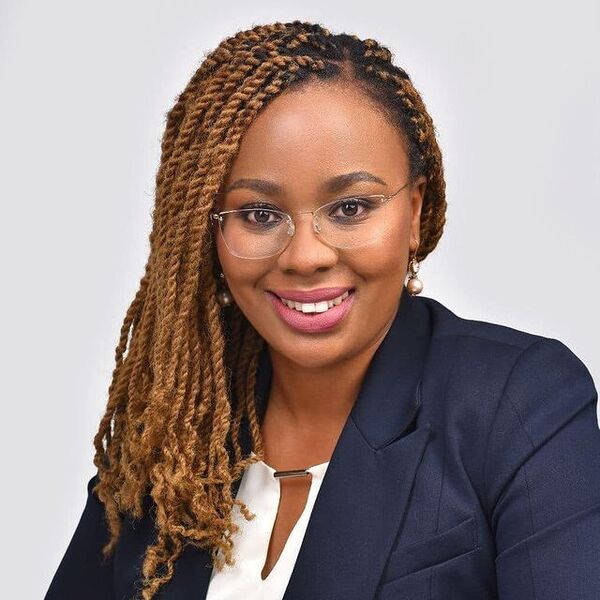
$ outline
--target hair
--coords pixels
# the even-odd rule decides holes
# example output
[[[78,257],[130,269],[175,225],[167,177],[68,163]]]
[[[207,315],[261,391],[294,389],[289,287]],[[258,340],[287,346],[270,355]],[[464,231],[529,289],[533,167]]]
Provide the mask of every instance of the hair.
[[[412,180],[424,174],[427,182],[421,213],[420,240],[415,257],[419,262],[435,248],[444,228],[446,206],[442,159],[432,119],[406,71],[392,63],[392,52],[374,40],[343,33],[335,35],[321,25],[297,21],[256,26],[223,40],[215,50],[208,53],[168,113],[156,181],[149,255],[139,288],[128,309],[121,328],[106,408],[94,439],[97,482],[93,490],[104,505],[110,538],[102,550],[105,560],[113,553],[120,535],[123,515],[136,520],[145,515],[145,499],[151,498],[157,537],[142,557],[142,600],[149,600],[173,575],[175,562],[186,545],[209,549],[214,568],[233,565],[233,535],[238,529],[231,517],[235,503],[247,520],[254,517],[245,504],[232,496],[232,486],[248,465],[264,457],[254,393],[259,353],[265,342],[234,303],[224,311],[216,299],[218,263],[209,214],[239,148],[241,137],[265,105],[286,90],[314,81],[358,86],[382,110],[404,138]],[[255,456],[244,456],[240,442],[240,423],[246,418]]]

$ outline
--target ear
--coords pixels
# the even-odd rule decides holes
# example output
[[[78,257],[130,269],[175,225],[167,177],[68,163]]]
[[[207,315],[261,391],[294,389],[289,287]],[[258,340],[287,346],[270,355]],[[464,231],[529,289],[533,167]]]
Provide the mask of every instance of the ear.
[[[414,253],[420,243],[420,234],[421,214],[427,183],[427,179],[425,175],[421,175],[411,186],[410,197],[410,203],[412,212],[410,230],[410,243],[409,245],[410,251]]]

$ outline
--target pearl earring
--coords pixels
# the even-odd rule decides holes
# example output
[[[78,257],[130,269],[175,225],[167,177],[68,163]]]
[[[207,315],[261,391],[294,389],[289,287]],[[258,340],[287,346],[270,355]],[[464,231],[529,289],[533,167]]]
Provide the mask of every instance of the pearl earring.
[[[233,301],[233,299],[228,289],[221,289],[216,293],[217,300],[221,307],[227,307],[231,305]],[[223,272],[219,272],[219,277],[223,283],[225,277]]]
[[[423,289],[423,283],[417,276],[419,269],[419,264],[416,258],[416,253],[418,249],[418,244],[417,248],[413,254],[409,262],[409,272],[408,280],[406,285],[408,293],[412,296],[418,295]]]

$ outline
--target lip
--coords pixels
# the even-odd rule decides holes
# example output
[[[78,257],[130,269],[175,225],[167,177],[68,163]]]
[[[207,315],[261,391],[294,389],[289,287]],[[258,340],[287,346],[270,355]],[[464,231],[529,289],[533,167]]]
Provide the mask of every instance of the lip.
[[[266,290],[282,298],[299,302],[308,303],[331,300],[340,296],[346,292],[354,289],[350,287],[328,287],[311,290],[278,289]]]
[[[288,325],[296,330],[307,333],[316,333],[330,330],[341,322],[351,309],[355,295],[353,289],[349,294],[340,304],[320,313],[306,313],[290,308],[282,302],[276,294],[270,291],[265,291],[265,293],[272,304],[279,317]]]

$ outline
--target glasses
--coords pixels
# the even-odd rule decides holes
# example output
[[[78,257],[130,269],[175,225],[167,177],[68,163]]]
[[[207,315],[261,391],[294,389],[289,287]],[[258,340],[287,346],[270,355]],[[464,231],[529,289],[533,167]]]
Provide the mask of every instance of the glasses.
[[[280,210],[265,202],[253,202],[239,209],[222,211],[210,215],[213,222],[218,223],[221,236],[229,252],[236,257],[246,259],[263,259],[278,255],[286,249],[296,231],[295,221],[292,215]],[[391,195],[353,195],[329,202],[312,211],[297,212],[296,215],[311,214],[313,218],[313,230],[328,246],[341,249],[353,249],[363,247],[380,239],[390,228],[390,219],[382,208],[386,203],[409,185],[410,180]]]

